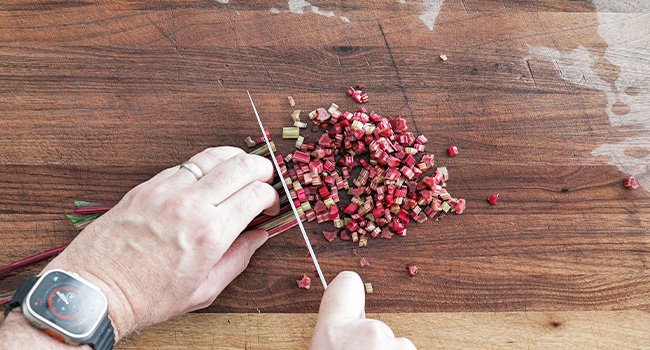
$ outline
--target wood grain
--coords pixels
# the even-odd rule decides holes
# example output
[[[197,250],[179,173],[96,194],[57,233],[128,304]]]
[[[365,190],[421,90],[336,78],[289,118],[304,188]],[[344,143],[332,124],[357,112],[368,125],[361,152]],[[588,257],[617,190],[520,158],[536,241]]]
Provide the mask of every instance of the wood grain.
[[[371,314],[367,316],[382,320],[394,329],[396,336],[407,337],[420,349],[520,349],[525,348],[546,349],[600,349],[604,350],[635,349],[650,349],[650,334],[647,329],[650,318],[650,314],[636,311],[617,312],[530,312],[508,313],[463,313]],[[311,332],[316,320],[316,314],[213,314],[209,315],[189,315],[152,328],[117,345],[117,349],[146,349],[159,348],[159,344],[166,344],[163,349],[214,349],[216,345],[221,349],[305,349],[311,338]]]
[[[586,311],[582,312],[510,312],[488,313],[369,313],[366,317],[378,319],[388,324],[394,331],[396,337],[408,337],[420,350],[449,349],[519,349],[523,348],[586,349],[618,350],[623,349],[650,350],[650,333],[646,330],[650,317],[647,312],[631,311]],[[134,334],[118,343],[114,348],[121,350],[167,349],[226,349],[303,350],[311,340],[313,328],[317,319],[317,314],[220,313],[216,314],[189,314],[150,328],[138,334]],[[0,313],[0,322],[4,319]]]
[[[291,110],[285,96],[294,95],[300,109],[309,110],[335,102],[345,110],[359,107],[344,95],[347,86],[363,83],[371,96],[368,107],[383,115],[404,115],[413,132],[428,136],[427,150],[437,155],[437,164],[450,168],[449,192],[469,201],[465,214],[410,227],[408,237],[372,241],[360,252],[372,265],[361,270],[348,242],[327,243],[318,232],[311,239],[329,281],[341,270],[356,270],[377,292],[368,298],[368,309],[424,349],[487,348],[553,348],[650,349],[647,328],[650,305],[650,194],[646,188],[628,192],[620,185],[626,174],[593,153],[600,145],[648,136],[648,123],[640,122],[612,126],[613,111],[623,116],[650,112],[650,99],[645,98],[650,52],[643,38],[612,47],[602,34],[602,19],[630,22],[641,33],[649,28],[636,20],[648,14],[642,2],[628,1],[604,17],[590,1],[445,0],[431,30],[419,18],[427,8],[421,1],[311,1],[323,11],[333,11],[334,17],[292,13],[285,1],[120,1],[7,0],[0,4],[0,265],[71,241],[77,233],[65,217],[75,199],[115,203],[134,185],[210,146],[243,145],[244,137],[258,133],[244,90],[251,90],[263,119],[277,140]],[[212,348],[213,341],[225,348],[305,348],[317,310],[322,291],[318,282],[309,293],[295,288],[295,279],[313,270],[298,232],[293,230],[269,241],[254,257],[248,269],[207,309],[152,329],[119,345],[124,348]],[[45,265],[41,264],[0,279],[0,293],[9,291]],[[638,140],[624,151],[631,160],[644,160],[650,153],[650,146]],[[549,59],[531,54],[532,46],[556,50],[558,56]],[[410,279],[403,265],[416,261],[422,273]],[[449,159],[444,152],[451,145],[458,145],[461,155]],[[293,150],[291,141],[275,140],[284,154]],[[500,192],[499,205],[490,207],[485,198]],[[563,68],[561,55],[570,55],[573,71]],[[308,233],[331,226],[308,224]],[[622,59],[633,59],[635,67],[622,66]],[[449,62],[439,61],[440,52],[449,55]],[[642,163],[640,175],[650,173]]]

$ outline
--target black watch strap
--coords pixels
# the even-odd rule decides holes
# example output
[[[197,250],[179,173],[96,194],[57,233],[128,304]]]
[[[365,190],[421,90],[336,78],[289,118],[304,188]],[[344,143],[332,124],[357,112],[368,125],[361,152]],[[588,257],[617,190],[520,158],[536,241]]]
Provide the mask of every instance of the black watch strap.
[[[106,315],[99,325],[95,333],[92,338],[88,341],[84,343],[90,345],[93,349],[98,350],[112,350],[115,343],[115,339],[114,329],[108,315]]]
[[[4,314],[5,318],[14,308],[21,306],[22,302],[26,297],[27,295],[39,278],[37,277],[32,277],[23,282],[18,288],[9,303],[5,307]]]
[[[107,314],[100,323],[95,333],[91,339],[84,343],[91,346],[94,350],[112,350],[115,342],[114,328]],[[10,301],[5,307],[4,313],[5,317],[15,308],[21,306],[23,301],[29,292],[38,280],[40,277],[32,277],[23,282],[18,288],[16,292]]]

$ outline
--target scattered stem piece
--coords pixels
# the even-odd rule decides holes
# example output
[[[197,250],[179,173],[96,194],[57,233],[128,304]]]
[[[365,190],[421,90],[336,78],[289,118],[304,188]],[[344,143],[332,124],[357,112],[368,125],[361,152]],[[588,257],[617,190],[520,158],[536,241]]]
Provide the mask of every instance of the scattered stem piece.
[[[631,176],[624,179],[623,184],[623,186],[630,190],[635,190],[639,188],[640,186],[636,179],[635,180],[634,176]]]

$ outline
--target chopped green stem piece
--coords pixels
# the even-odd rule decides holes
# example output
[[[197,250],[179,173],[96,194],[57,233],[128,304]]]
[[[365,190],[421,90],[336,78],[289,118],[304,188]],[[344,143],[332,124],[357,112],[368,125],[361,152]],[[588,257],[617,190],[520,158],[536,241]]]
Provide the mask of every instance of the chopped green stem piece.
[[[300,128],[296,126],[292,126],[294,127],[283,127],[283,131],[282,135],[283,139],[297,139],[300,135],[299,136],[300,130]]]

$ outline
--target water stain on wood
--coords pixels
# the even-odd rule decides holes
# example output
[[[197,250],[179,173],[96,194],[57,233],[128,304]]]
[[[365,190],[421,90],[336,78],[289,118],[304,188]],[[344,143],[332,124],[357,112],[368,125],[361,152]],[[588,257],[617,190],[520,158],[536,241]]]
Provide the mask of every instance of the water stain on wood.
[[[630,147],[626,147],[623,153],[627,156],[638,159],[642,159],[648,157],[649,154],[650,156],[650,150],[646,147],[637,146],[634,146]]]

